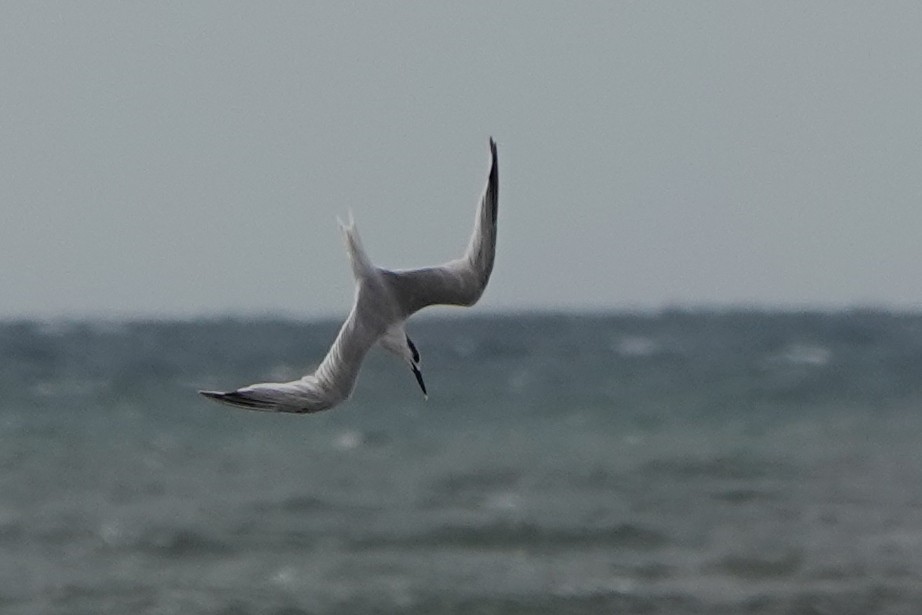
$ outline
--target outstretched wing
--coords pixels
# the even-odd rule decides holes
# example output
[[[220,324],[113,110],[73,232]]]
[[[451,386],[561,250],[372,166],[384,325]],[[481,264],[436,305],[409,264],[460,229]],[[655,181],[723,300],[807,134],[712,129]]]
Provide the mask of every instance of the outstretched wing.
[[[364,358],[369,349],[378,340],[379,334],[368,327],[357,313],[357,308],[355,304],[325,358],[315,372],[295,381],[282,383],[259,383],[228,392],[210,391],[199,391],[203,395],[218,402],[257,411],[274,412],[309,413],[317,412],[331,408],[350,396]]]
[[[405,318],[428,305],[441,304],[471,306],[479,300],[488,282],[494,265],[497,230],[498,192],[498,164],[496,143],[490,138],[491,166],[485,190],[476,214],[473,232],[464,256],[440,266],[409,270],[394,271],[382,270],[384,278],[391,288]]]

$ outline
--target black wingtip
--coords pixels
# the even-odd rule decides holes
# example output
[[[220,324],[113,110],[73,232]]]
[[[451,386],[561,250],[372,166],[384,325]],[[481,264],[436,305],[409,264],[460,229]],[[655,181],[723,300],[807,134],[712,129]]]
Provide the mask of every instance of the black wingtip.
[[[258,410],[270,410],[274,407],[271,403],[251,398],[243,395],[237,391],[226,392],[212,391],[198,391],[203,396],[221,403],[244,408]]]
[[[498,200],[498,158],[496,142],[491,136],[489,139],[491,154],[491,165],[488,182],[488,191],[492,192],[493,196],[493,205],[491,213],[494,220],[496,220]]]

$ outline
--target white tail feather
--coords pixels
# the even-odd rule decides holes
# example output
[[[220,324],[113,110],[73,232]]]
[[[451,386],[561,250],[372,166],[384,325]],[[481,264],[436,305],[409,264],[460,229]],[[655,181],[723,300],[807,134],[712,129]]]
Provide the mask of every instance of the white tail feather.
[[[364,249],[353,216],[351,208],[348,213],[348,223],[344,223],[338,219],[339,224],[344,236],[344,240],[352,268],[354,277],[360,279],[367,276],[374,268],[373,264]]]

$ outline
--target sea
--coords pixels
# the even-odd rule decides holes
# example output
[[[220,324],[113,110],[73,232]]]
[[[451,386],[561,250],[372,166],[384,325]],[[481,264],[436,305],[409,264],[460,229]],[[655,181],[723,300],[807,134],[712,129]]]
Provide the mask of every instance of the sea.
[[[141,614],[274,615],[403,613],[412,614],[922,614],[922,314],[874,310],[808,311],[672,309],[645,312],[470,315],[459,310],[411,320],[408,329],[421,354],[430,398],[424,400],[408,367],[376,348],[367,358],[352,399],[332,410],[310,415],[267,414],[225,407],[196,395],[198,389],[231,389],[258,381],[291,380],[314,368],[334,337],[339,323],[263,317],[186,320],[28,320],[0,322],[0,614]]]

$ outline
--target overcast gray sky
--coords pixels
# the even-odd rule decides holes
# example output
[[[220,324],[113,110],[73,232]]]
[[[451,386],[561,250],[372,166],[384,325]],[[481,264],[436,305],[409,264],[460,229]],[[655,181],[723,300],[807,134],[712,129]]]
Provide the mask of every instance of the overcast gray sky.
[[[487,170],[487,138],[496,137],[500,156],[500,225],[496,267],[481,310],[652,308],[673,305],[853,306],[922,307],[922,2],[598,2],[237,3],[7,2],[0,4],[0,316],[187,316],[213,314],[343,315],[351,300],[351,278],[335,219],[352,208],[371,258],[382,266],[411,267],[444,261],[463,252]]]

